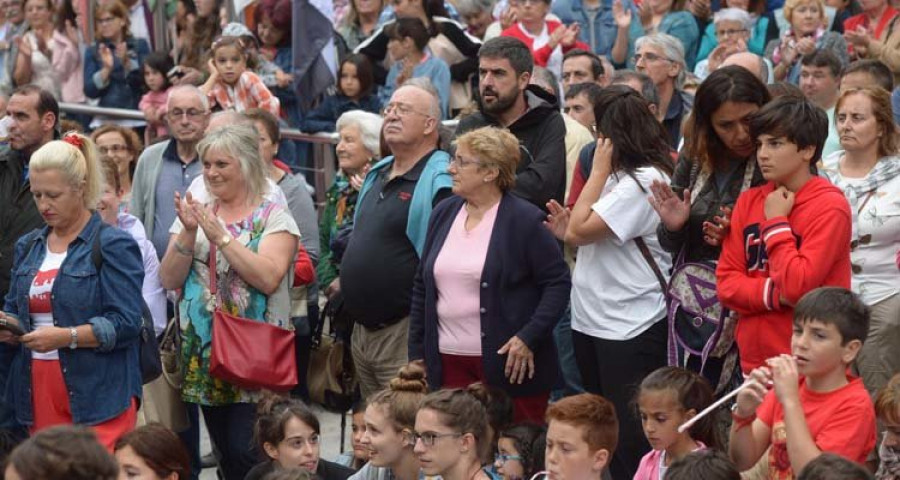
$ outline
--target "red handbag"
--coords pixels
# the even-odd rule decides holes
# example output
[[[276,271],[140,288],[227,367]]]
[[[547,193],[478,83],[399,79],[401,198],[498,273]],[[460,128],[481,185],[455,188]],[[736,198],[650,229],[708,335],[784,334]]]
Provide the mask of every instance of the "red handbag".
[[[216,299],[216,305],[213,317],[212,340],[210,363],[210,374],[214,377],[248,390],[267,389],[277,391],[286,391],[292,389],[298,382],[298,376],[295,352],[295,332],[263,322],[231,315],[221,310],[221,301],[217,294],[216,265],[216,246],[211,243],[209,264],[210,280],[210,292]]]

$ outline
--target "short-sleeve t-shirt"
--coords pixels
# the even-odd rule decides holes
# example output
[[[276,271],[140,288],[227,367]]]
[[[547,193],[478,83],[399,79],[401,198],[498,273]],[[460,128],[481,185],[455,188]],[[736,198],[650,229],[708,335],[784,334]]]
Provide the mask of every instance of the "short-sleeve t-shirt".
[[[875,445],[876,421],[873,404],[860,378],[848,377],[848,384],[834,391],[823,393],[811,391],[806,386],[805,379],[801,379],[799,394],[802,407],[810,433],[816,445],[821,451],[837,454],[863,465]],[[773,480],[791,479],[796,476],[792,470],[787,450],[787,437],[784,420],[784,410],[772,389],[767,395],[757,412],[760,420],[771,428],[770,448],[768,455],[768,464],[769,478]]]
[[[572,330],[594,337],[609,340],[629,340],[644,332],[665,315],[665,298],[656,275],[634,240],[639,237],[643,239],[660,270],[667,273],[671,267],[671,256],[660,247],[656,232],[660,219],[648,201],[651,183],[656,180],[669,184],[669,177],[655,168],[646,167],[636,170],[633,177],[624,173],[610,176],[598,200],[592,207],[593,212],[601,218],[610,230],[610,234],[594,243],[580,247],[572,279],[573,286],[571,295]]]
[[[54,253],[47,249],[45,257],[33,281],[29,291],[29,313],[32,324],[38,329],[54,326],[51,300],[52,294],[52,288],[60,268],[68,252]],[[43,353],[32,351],[32,358],[42,360],[58,360],[58,350],[54,350]]]

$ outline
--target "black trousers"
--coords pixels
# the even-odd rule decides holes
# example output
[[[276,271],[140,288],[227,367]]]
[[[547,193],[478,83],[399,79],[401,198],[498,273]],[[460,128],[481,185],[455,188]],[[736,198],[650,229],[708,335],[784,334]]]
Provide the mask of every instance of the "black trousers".
[[[576,331],[572,331],[574,352],[585,390],[602,396],[611,402],[615,407],[619,423],[619,442],[609,467],[613,479],[632,479],[641,459],[650,449],[643,432],[635,401],[636,390],[646,375],[667,364],[667,323],[663,318],[640,335],[630,340],[620,341],[599,339]]]

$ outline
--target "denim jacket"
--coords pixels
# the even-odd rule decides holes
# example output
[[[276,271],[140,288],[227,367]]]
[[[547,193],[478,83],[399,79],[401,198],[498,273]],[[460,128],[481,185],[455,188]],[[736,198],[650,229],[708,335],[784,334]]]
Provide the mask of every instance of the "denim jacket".
[[[144,272],[139,246],[129,234],[117,228],[103,228],[101,238],[102,267],[98,273],[92,258],[93,242],[101,223],[100,215],[93,213],[89,222],[70,245],[52,288],[51,299],[54,326],[66,328],[89,323],[100,345],[96,348],[58,349],[59,361],[68,391],[73,421],[77,424],[94,425],[118,416],[130,406],[133,397],[140,398],[142,385],[139,362],[139,336],[141,325],[141,291]],[[5,299],[4,312],[15,317],[26,332],[34,330],[29,313],[29,289],[45,257],[49,227],[44,226],[23,236],[16,244],[11,286]],[[23,346],[1,343],[0,348],[0,385],[4,385],[4,401],[14,408],[18,422],[24,425],[33,425],[31,351]]]
[[[99,42],[92,46],[86,51],[84,65],[84,94],[92,99],[100,99],[99,106],[104,107],[130,109],[137,109],[140,99],[143,94],[143,78],[142,67],[145,57],[151,52],[146,40],[128,37],[126,41],[130,60],[129,68],[127,72],[119,57],[114,54],[114,66],[105,85],[101,80],[99,75],[102,68],[102,62],[99,52]]]
[[[552,13],[556,15],[564,25],[569,25],[577,22],[581,27],[579,40],[589,45],[591,49],[595,54],[609,57],[616,38],[617,28],[612,13],[613,0],[601,0],[599,9],[592,17],[583,5],[582,0],[554,0],[552,7]],[[623,7],[627,9],[634,9],[632,0],[623,0]]]

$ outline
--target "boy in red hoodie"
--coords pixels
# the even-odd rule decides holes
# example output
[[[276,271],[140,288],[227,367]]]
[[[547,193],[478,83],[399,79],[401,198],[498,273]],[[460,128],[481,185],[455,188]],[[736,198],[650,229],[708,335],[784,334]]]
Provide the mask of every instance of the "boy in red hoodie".
[[[717,288],[720,302],[739,315],[735,336],[740,354],[742,371],[746,374],[765,363],[766,359],[790,352],[793,306],[806,293],[820,286],[850,287],[850,256],[851,215],[848,203],[839,189],[826,180],[815,175],[815,164],[820,159],[828,128],[826,113],[803,98],[786,96],[775,99],[751,117],[749,127],[751,135],[758,142],[757,160],[764,177],[768,183],[748,190],[740,195],[736,203],[717,269]]]

